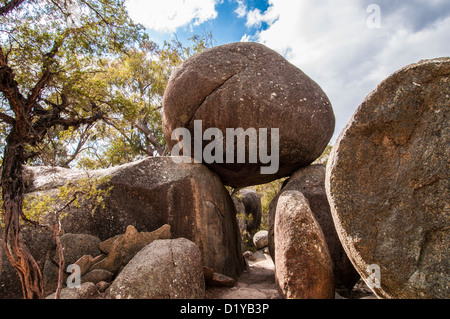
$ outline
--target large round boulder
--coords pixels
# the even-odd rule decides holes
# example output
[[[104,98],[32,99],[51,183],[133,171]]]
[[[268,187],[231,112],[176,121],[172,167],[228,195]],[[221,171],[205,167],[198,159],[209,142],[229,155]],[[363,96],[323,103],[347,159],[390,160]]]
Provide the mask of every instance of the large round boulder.
[[[327,168],[326,189],[338,234],[351,260],[365,281],[371,284],[376,295],[383,298],[450,298],[450,208],[449,204],[450,176],[450,125],[450,58],[439,58],[410,65],[394,73],[385,80],[365,99],[341,134],[332,151]]]
[[[167,143],[172,150],[181,138],[172,139],[172,135],[176,129],[185,128],[189,130],[192,140],[201,141],[206,129],[214,128],[222,134],[207,135],[201,145],[206,154],[205,146],[210,146],[212,138],[217,147],[215,154],[209,147],[208,152],[216,157],[212,160],[204,161],[208,167],[217,173],[225,185],[241,188],[247,186],[261,184],[286,176],[301,167],[308,165],[319,157],[334,133],[335,119],[329,100],[318,84],[276,52],[259,43],[231,43],[207,50],[190,58],[177,68],[171,77],[163,98],[163,129]],[[246,138],[245,147],[239,145],[231,134],[227,139],[227,129],[240,129],[251,136]],[[238,160],[237,155],[245,150],[245,160]],[[190,156],[201,155],[196,152],[192,142]],[[276,144],[276,131],[271,129],[278,129],[279,138]],[[258,147],[258,142],[264,142],[265,137],[268,143],[262,143],[263,147]],[[218,153],[217,149],[223,149],[223,154]],[[195,156],[200,161],[202,156]],[[250,148],[249,144],[258,148]]]

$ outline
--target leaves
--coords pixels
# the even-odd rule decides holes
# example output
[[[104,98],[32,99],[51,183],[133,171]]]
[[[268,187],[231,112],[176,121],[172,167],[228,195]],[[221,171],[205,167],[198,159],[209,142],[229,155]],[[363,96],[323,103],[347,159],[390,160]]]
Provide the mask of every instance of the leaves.
[[[27,220],[40,224],[43,222],[43,217],[52,212],[61,219],[65,217],[70,207],[87,207],[93,215],[98,207],[104,207],[104,201],[110,194],[113,186],[107,186],[110,178],[91,178],[87,172],[86,174],[87,177],[73,182],[69,182],[57,189],[57,195],[50,195],[37,193],[26,197],[24,201],[24,214]]]
[[[255,186],[255,189],[261,197],[262,212],[262,216],[261,225],[260,229],[265,230],[269,229],[269,212],[270,204],[273,199],[280,191],[284,182],[288,178],[282,178],[266,184],[264,184]]]
[[[331,145],[327,145],[320,157],[315,160],[313,164],[318,164],[327,165],[328,159],[332,150],[333,146]]]
[[[149,41],[142,42],[139,48],[132,48],[120,56],[114,59],[102,59],[103,71],[96,73],[91,80],[97,84],[89,86],[96,87],[101,97],[106,116],[103,123],[96,124],[91,131],[95,138],[92,142],[92,147],[87,148],[83,155],[77,162],[78,166],[82,168],[100,168],[122,164],[149,156],[163,155],[165,144],[164,136],[161,125],[162,119],[162,101],[164,92],[171,73],[185,58],[206,48],[206,41],[204,37],[193,38],[191,46],[185,47],[178,42],[167,43],[161,48]]]

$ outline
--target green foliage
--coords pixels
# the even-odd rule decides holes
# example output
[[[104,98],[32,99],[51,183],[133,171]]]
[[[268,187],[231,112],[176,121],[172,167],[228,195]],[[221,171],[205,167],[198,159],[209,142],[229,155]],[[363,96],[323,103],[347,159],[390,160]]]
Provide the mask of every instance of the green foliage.
[[[71,207],[82,207],[87,208],[93,215],[98,208],[105,208],[105,199],[109,197],[113,188],[109,183],[109,177],[93,178],[86,172],[86,177],[76,181],[71,181],[60,187],[58,187],[55,194],[36,193],[25,196],[23,203],[24,221],[50,227],[52,226],[44,223],[54,223],[53,219],[44,221],[44,217],[51,213],[60,220],[64,218]],[[0,196],[0,217],[3,217],[3,203]],[[4,228],[3,220],[0,220],[0,226]]]
[[[327,146],[319,158],[315,160],[313,164],[320,164],[327,165],[328,159],[333,147],[332,145],[327,145]]]
[[[249,232],[245,229],[240,228],[240,232],[241,238],[241,242],[244,247],[244,251],[248,250],[254,252],[256,251],[256,247],[254,245],[252,240],[253,236],[257,231],[258,230],[255,230],[251,232]],[[253,216],[249,215],[247,215],[244,213],[238,213],[236,216],[239,225],[243,224],[247,224],[251,222],[253,220]]]
[[[148,156],[163,155],[165,143],[161,125],[162,118],[161,114],[163,94],[172,71],[187,58],[212,46],[212,35],[193,36],[189,45],[184,45],[176,39],[159,47],[149,39],[143,27],[132,22],[127,13],[123,0],[25,0],[22,4],[0,17],[0,46],[8,65],[13,71],[19,89],[26,98],[36,94],[36,101],[33,110],[37,122],[41,113],[53,109],[65,109],[61,112],[67,119],[74,120],[88,117],[93,114],[103,114],[104,121],[70,127],[62,124],[50,126],[36,144],[25,146],[29,154],[38,154],[29,160],[27,164],[88,168],[101,168],[125,163]],[[9,100],[0,89],[0,113],[14,117]],[[4,144],[11,127],[0,122],[0,144]],[[0,7],[8,3],[0,0]]]
[[[207,49],[211,35],[192,37],[190,46],[184,46],[180,41],[165,42],[162,48],[149,41],[142,43],[140,47],[131,49],[119,57],[105,62],[105,68],[103,72],[96,75],[97,87],[103,87],[106,105],[108,112],[104,122],[96,124],[95,128],[91,132],[95,146],[88,149],[78,163],[80,167],[87,168],[94,167],[98,168],[122,164],[148,156],[163,155],[166,143],[162,129],[162,102],[165,89],[171,74],[176,67],[192,55]]]
[[[261,197],[262,212],[262,216],[260,230],[269,230],[269,208],[270,204],[273,199],[279,192],[284,182],[288,178],[282,178],[266,184],[255,186],[255,189]]]
[[[161,127],[161,104],[166,85],[172,71],[186,58],[211,46],[212,37],[208,35],[192,37],[190,46],[185,46],[178,40],[167,42],[160,48],[149,40],[143,27],[132,22],[127,13],[123,0],[25,0],[22,4],[0,15],[0,62],[8,66],[0,69],[0,79],[6,75],[5,70],[12,70],[14,82],[2,84],[0,92],[0,153],[2,162],[7,139],[15,122],[8,121],[8,117],[15,119],[18,113],[6,91],[17,88],[19,93],[32,104],[26,120],[31,127],[53,112],[62,119],[44,127],[44,133],[29,131],[31,143],[24,141],[28,164],[95,169],[126,163],[150,155],[162,155],[165,143]],[[90,193],[95,187],[87,185],[88,179],[79,186],[71,185],[60,189],[59,199],[45,197],[27,198],[24,204],[26,214],[29,218],[37,221],[46,210],[60,210],[52,206],[70,199],[72,205],[78,205],[81,198],[102,198],[101,193]],[[82,119],[87,118],[93,114],[103,114],[104,121],[83,124]],[[0,0],[0,8],[4,9],[10,1]],[[66,123],[81,123],[72,126]]]
[[[71,126],[62,123],[75,123],[80,119],[87,118],[93,114],[99,114],[107,112],[105,101],[105,86],[99,82],[98,75],[104,72],[105,61],[120,56],[148,39],[143,27],[132,22],[127,13],[123,0],[25,0],[22,4],[0,16],[0,59],[8,67],[1,69],[0,77],[6,76],[10,68],[14,75],[14,83],[5,83],[5,88],[0,89],[0,112],[6,116],[14,117],[18,111],[12,104],[21,102],[19,97],[15,100],[5,93],[17,88],[30,105],[30,114],[23,114],[32,118],[27,125],[37,125],[43,116],[55,110],[65,119],[59,124],[44,128],[45,132],[30,132],[29,135],[39,135],[38,142],[27,145],[27,152],[31,154],[39,153],[40,157],[29,163],[62,166],[68,166],[87,144],[92,127],[88,125],[72,125],[76,128],[69,134],[60,134]],[[3,144],[10,131],[10,125],[0,125],[0,140]],[[0,1],[0,7],[5,8],[11,1]]]
[[[22,92],[26,92],[34,88],[47,66],[51,69],[51,78],[42,95],[42,100],[48,99],[55,101],[65,95],[67,99],[91,96],[95,88],[82,85],[88,79],[90,74],[98,72],[101,64],[101,58],[107,55],[114,55],[124,51],[128,45],[142,41],[147,38],[142,27],[133,23],[128,16],[123,1],[119,0],[41,0],[39,1],[26,1],[14,11],[0,17],[1,47],[8,58],[8,62],[15,72],[15,79],[21,88]],[[78,111],[82,111],[86,101],[77,101]]]
[[[91,70],[74,79],[70,91],[77,100],[91,109],[94,105],[104,113],[103,121],[74,128],[58,126],[48,130],[46,137],[36,146],[39,156],[28,163],[32,165],[45,165],[91,169],[108,167],[123,164],[149,156],[163,155],[166,143],[162,129],[162,101],[164,92],[171,73],[184,59],[207,48],[208,35],[203,37],[192,37],[190,46],[184,46],[178,41],[166,42],[162,48],[147,40],[142,40],[138,47],[129,48],[116,56],[91,60]]]
[[[25,196],[23,204],[24,219],[35,224],[41,224],[45,222],[54,222],[53,220],[44,222],[43,218],[51,212],[60,219],[64,218],[71,207],[82,207],[87,208],[93,215],[98,208],[104,208],[104,201],[110,194],[113,188],[109,183],[110,177],[95,178],[91,177],[86,171],[86,177],[76,181],[71,181],[62,186],[57,188],[56,193],[48,194],[38,192]],[[3,204],[0,198],[0,211],[3,211]]]

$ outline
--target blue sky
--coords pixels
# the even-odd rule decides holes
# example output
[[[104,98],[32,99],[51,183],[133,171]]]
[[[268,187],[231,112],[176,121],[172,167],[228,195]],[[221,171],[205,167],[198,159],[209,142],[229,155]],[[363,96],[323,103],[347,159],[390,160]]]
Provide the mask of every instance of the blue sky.
[[[146,0],[128,0],[129,8],[132,17],[136,17],[137,21],[148,27],[148,33],[155,42],[162,44],[165,40],[169,40],[176,35],[178,39],[185,41],[195,34],[201,34],[212,33],[216,45],[241,41],[243,35],[267,28],[267,24],[258,27],[252,26],[246,26],[247,16],[239,16],[238,12],[238,8],[244,6],[249,10],[259,10],[264,13],[269,7],[269,0],[246,0],[242,1],[230,0],[209,0],[205,1],[199,0],[161,0],[162,8],[153,13],[155,6],[151,3],[156,3],[160,1]],[[162,16],[160,12],[164,11],[164,8],[176,7],[178,5],[181,12],[183,7],[189,5],[189,3],[195,3],[194,7],[188,9],[183,13],[168,12],[166,21],[167,29],[165,30],[163,18],[157,27],[148,22],[153,14]],[[200,16],[211,17],[197,25],[196,20]],[[168,21],[178,20],[172,16],[176,13],[179,17],[179,23],[172,24]],[[213,3],[216,14],[213,14],[209,5],[204,5],[207,3]],[[184,14],[193,19],[183,19]],[[150,12],[146,13],[147,8],[154,8]],[[203,8],[204,12],[199,12],[199,8]],[[183,24],[184,20],[189,22]],[[176,29],[174,25],[179,25]]]
[[[332,140],[334,142],[362,101],[385,78],[402,67],[420,60],[450,55],[450,1],[446,0],[126,0],[131,18],[147,27],[150,36],[157,44],[170,39],[175,35],[183,41],[195,34],[211,32],[217,45],[241,41],[249,41],[260,42],[282,54],[288,60],[301,69],[320,85],[330,99],[336,116],[336,130]]]

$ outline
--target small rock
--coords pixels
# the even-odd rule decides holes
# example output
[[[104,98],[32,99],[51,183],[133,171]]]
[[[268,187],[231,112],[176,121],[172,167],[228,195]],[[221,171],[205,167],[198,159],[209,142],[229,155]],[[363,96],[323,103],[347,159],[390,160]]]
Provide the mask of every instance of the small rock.
[[[204,272],[205,281],[212,280],[212,279],[214,275],[214,270],[211,268],[204,266],[203,267],[203,274]]]
[[[82,284],[81,284],[80,288],[65,288],[61,290],[60,300],[61,299],[90,299],[97,294],[98,294],[98,291],[96,285],[91,282],[87,282]],[[54,292],[53,294],[49,295],[46,299],[55,299],[56,295]]]
[[[259,250],[254,253],[253,252],[254,260],[255,261],[267,260],[266,259],[266,257],[264,252],[262,251],[264,250]]]
[[[123,234],[118,234],[120,235],[117,235],[99,243],[99,249],[105,254],[109,254],[115,241],[123,237]]]
[[[84,251],[94,253],[96,254],[101,252],[92,245],[97,245],[98,241],[95,236],[86,235],[78,236],[71,234],[66,234],[60,238],[64,238],[64,248],[65,270],[63,276],[63,284],[69,275],[66,271],[67,267],[72,264],[77,264],[80,268],[81,276],[84,276],[90,269],[93,265],[103,259],[106,256],[102,254],[94,258],[90,255],[84,255],[74,262],[72,262],[74,258]],[[43,271],[44,291],[45,294],[49,294],[56,290],[58,284],[59,268],[55,261],[45,260]],[[68,244],[68,242],[72,240],[81,243],[78,253],[75,251],[79,248],[74,248],[72,243]],[[91,242],[92,238],[94,242]]]
[[[80,268],[80,275],[83,276],[89,271],[93,264],[94,258],[90,255],[85,255],[79,258],[74,264],[79,266]]]
[[[253,242],[256,247],[258,250],[268,246],[269,243],[268,238],[268,231],[264,230],[263,230],[256,233],[253,238]]]
[[[100,240],[98,237],[92,235],[84,234],[72,234],[68,233],[61,236],[61,244],[63,248],[64,260],[66,265],[74,264],[78,260],[85,255],[97,256],[101,254],[101,252],[98,247]],[[55,261],[58,261],[58,257],[55,253]]]
[[[244,252],[243,256],[244,258],[249,260],[252,261],[256,260],[256,259],[252,252],[251,251],[248,251]]]
[[[81,279],[82,283],[85,282],[91,282],[95,284],[96,284],[103,281],[107,282],[111,282],[114,276],[114,274],[106,270],[102,269],[95,269],[85,274]]]
[[[97,283],[96,286],[99,292],[101,293],[105,292],[107,288],[111,285],[111,283],[103,281],[101,281]]]
[[[234,279],[219,273],[213,273],[213,277],[206,280],[206,284],[207,286],[216,287],[232,287],[237,283]]]

